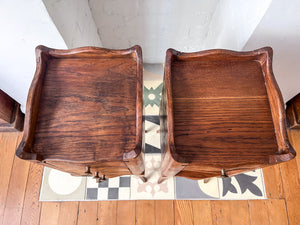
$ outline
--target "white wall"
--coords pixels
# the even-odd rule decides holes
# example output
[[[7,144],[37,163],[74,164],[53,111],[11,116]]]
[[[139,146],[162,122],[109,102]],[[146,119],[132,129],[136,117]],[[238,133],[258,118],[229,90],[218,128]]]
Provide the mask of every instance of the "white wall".
[[[61,36],[48,14],[42,0],[0,0],[0,24],[1,28],[0,43],[0,88],[6,92],[24,106],[26,102],[28,90],[35,71],[35,46],[42,44],[54,48],[71,48],[86,45],[102,46],[93,18],[94,15],[105,47],[124,48],[137,44],[142,44],[145,62],[164,62],[166,48],[173,47],[183,51],[196,51],[208,48],[226,48],[240,50],[253,32],[253,34],[244,49],[251,50],[268,45],[274,48],[274,72],[284,97],[285,101],[300,92],[300,0],[292,0],[287,3],[280,0],[273,0],[264,18],[260,21],[271,0],[258,1],[226,0],[222,1],[214,0],[208,4],[209,0],[196,1],[188,0],[183,3],[179,1],[163,1],[155,0],[151,1],[127,0],[89,0],[94,14],[90,12],[88,0],[68,0],[58,1],[44,0],[53,19],[61,33]]]
[[[85,46],[95,46],[100,47],[102,46],[97,30],[96,26],[94,21],[89,7],[88,0],[65,0],[59,1],[47,0],[43,0],[44,3],[52,19],[56,26],[66,43],[69,48],[73,48]]]
[[[64,41],[51,20],[41,0],[0,0],[0,25],[1,29],[0,42],[0,88],[20,103],[22,104],[22,110],[24,110],[28,92],[35,70],[36,65],[35,60],[35,47],[40,44],[55,48],[67,48]]]
[[[103,46],[114,49],[123,48],[127,48],[137,44],[142,46],[144,62],[149,63],[164,63],[166,50],[171,47],[183,51],[198,51],[202,49],[203,45],[213,13],[219,0],[123,0],[90,0],[90,5],[99,33]]]
[[[282,93],[285,102],[300,92],[300,12],[300,0],[294,0],[287,1],[277,0],[273,0],[273,1],[268,10],[246,45],[244,50],[251,50],[266,46],[271,46],[274,52],[273,63],[273,71]]]
[[[90,5],[92,12],[103,46],[110,48],[126,48],[138,43],[142,46],[143,52],[144,62],[151,63],[164,63],[166,50],[171,47],[184,52],[200,51],[212,48],[225,48],[238,50],[242,49],[264,14],[270,4],[271,0],[252,0],[250,1],[242,0],[147,0],[90,0]]]
[[[272,0],[253,0],[249,1],[241,0],[222,0],[218,5],[216,9],[209,28],[208,34],[205,40],[204,50],[205,49],[221,48],[226,49],[236,50],[238,51],[242,49],[248,40],[265,13],[269,6]]]

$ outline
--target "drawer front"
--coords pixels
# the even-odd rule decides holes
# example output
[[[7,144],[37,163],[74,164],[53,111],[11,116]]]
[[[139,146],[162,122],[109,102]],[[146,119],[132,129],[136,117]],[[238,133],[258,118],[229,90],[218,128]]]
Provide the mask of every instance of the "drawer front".
[[[191,164],[186,167],[180,172],[175,176],[187,177],[185,178],[196,179],[202,179],[214,177],[229,177],[233,176],[237,174],[243,173],[263,167],[261,165],[253,164],[251,165],[241,166],[233,168],[223,169],[215,168],[207,166],[207,167],[203,165],[193,165]]]
[[[63,162],[59,161],[48,161],[43,164],[46,166],[67,172],[74,176],[94,176],[97,171],[99,175],[100,176],[104,175],[107,177],[114,177],[124,175],[129,175],[131,174],[124,162],[108,162],[80,163]]]
[[[219,171],[199,171],[185,170],[184,168],[184,170],[180,172],[175,176],[185,177],[191,179],[198,179],[196,180],[202,179],[214,177],[219,177],[221,176],[221,172]]]

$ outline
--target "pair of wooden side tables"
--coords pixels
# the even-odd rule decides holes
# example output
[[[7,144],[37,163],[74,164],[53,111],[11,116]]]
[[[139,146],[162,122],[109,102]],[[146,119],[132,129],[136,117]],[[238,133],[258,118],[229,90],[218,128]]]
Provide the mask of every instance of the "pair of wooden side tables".
[[[182,176],[194,179],[200,179],[218,176],[224,177],[289,160],[295,157],[295,152],[290,145],[287,137],[285,112],[282,97],[272,72],[272,49],[267,47],[252,52],[237,52],[225,50],[211,50],[194,53],[182,53],[169,48],[166,57],[164,83],[160,108],[162,162],[159,183],[172,176]],[[91,47],[86,47],[69,50],[57,50],[38,45],[36,49],[37,69],[29,91],[26,109],[23,138],[15,154],[22,159],[38,163],[79,176],[93,176],[98,181],[111,177],[129,174],[140,176],[145,182],[143,152],[144,144],[143,105],[143,68],[141,47],[137,46],[124,50],[113,50]]]

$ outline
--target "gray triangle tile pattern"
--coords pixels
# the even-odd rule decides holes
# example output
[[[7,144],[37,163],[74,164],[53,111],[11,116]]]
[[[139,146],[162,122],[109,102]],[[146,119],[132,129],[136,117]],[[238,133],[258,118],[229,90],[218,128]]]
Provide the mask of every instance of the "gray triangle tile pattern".
[[[213,200],[220,199],[224,200],[239,199],[265,199],[266,196],[262,170],[257,170],[235,176],[235,177],[223,179],[215,178],[210,179],[207,184],[202,180],[192,180],[180,177],[170,178],[161,184],[157,184],[158,177],[161,158],[159,127],[159,105],[161,94],[162,80],[146,80],[144,83],[144,91],[145,113],[144,117],[145,125],[145,161],[146,175],[148,182],[144,183],[138,178],[134,176],[125,176],[110,178],[103,182],[97,184],[94,179],[90,178],[73,177],[68,174],[48,168],[45,168],[42,182],[40,198],[41,201],[64,201],[79,200],[83,201],[100,200],[125,200],[148,199],[198,199]]]
[[[153,115],[147,115],[149,116],[144,116],[144,120],[151,122],[157,125],[160,125],[159,116]]]

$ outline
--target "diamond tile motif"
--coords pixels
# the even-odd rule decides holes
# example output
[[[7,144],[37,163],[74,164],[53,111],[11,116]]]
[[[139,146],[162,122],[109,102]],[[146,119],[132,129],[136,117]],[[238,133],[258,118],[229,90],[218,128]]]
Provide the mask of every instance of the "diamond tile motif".
[[[161,154],[146,154],[145,157],[145,174],[148,180],[145,184],[138,178],[132,175],[131,188],[131,199],[174,199],[174,178],[170,178],[161,184],[157,184],[159,176],[159,171],[161,160]]]
[[[162,81],[160,80],[150,80],[152,81],[148,81],[144,82],[144,99],[145,115],[159,115],[159,106],[161,97],[162,85]]]

